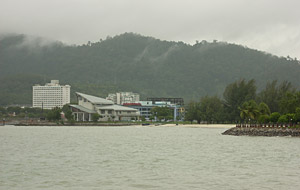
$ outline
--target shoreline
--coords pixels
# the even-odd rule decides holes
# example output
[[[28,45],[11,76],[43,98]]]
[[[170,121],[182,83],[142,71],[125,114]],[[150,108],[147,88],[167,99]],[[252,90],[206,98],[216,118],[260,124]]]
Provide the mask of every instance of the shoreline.
[[[174,127],[182,127],[197,128],[220,128],[229,129],[235,127],[235,124],[177,124],[179,125],[173,124],[163,124],[165,125],[161,125],[159,126]]]
[[[77,127],[120,127],[124,126],[143,127],[176,127],[195,128],[216,128],[229,129],[235,127],[235,124],[165,124],[161,123],[159,124],[155,123],[144,126],[142,124],[130,123],[80,123],[70,124],[64,123],[66,124],[48,123],[20,123],[18,124],[12,124],[0,125],[0,127],[3,126],[43,126],[43,127],[47,126],[52,127],[50,126],[57,127],[61,127],[65,126],[72,127],[72,126]]]

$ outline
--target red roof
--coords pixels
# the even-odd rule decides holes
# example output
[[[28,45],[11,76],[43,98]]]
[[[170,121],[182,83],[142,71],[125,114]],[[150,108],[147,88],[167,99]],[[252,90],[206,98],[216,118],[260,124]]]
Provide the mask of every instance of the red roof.
[[[141,103],[123,103],[123,106],[141,106]]]

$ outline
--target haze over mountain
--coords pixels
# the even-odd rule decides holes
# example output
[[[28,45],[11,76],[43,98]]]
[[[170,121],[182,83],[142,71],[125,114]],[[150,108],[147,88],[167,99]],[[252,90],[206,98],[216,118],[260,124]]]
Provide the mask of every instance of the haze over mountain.
[[[276,79],[280,81],[287,80],[299,89],[300,82],[300,68],[299,61],[291,58],[280,57],[238,45],[222,42],[208,42],[204,41],[191,45],[180,42],[165,41],[132,33],[126,33],[113,37],[108,37],[104,40],[79,46],[64,45],[60,42],[53,42],[40,38],[34,38],[23,35],[8,35],[0,37],[0,105],[21,104],[31,104],[32,86],[37,83],[43,84],[52,79],[60,80],[60,84],[71,84],[72,92],[79,91],[90,94],[105,97],[111,92],[124,91],[133,91],[141,94],[143,100],[147,97],[183,97],[187,101],[196,100],[205,95],[217,95],[221,96],[227,84],[242,78],[256,80],[258,89],[262,89],[268,81]]]

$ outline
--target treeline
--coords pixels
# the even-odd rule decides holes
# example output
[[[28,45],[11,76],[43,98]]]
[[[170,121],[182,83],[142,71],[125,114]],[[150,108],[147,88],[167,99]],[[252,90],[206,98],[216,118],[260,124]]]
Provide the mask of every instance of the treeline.
[[[191,101],[187,106],[187,111],[184,120],[193,122],[195,120],[199,123],[203,122],[210,123],[239,123],[243,122],[258,123],[286,123],[291,122],[293,123],[300,122],[300,91],[298,91],[290,84],[292,83],[286,81],[279,83],[275,80],[267,83],[266,87],[257,94],[257,88],[254,80],[247,81],[243,79],[230,84],[226,87],[222,99],[216,96],[206,96],[201,98],[200,101]]]
[[[38,118],[42,117],[48,113],[48,110],[43,110],[40,108],[36,108],[24,107],[24,108],[17,106],[12,106],[10,107],[0,107],[0,118],[2,118],[2,119],[11,117],[18,118]]]
[[[65,105],[61,108],[56,107],[50,110],[38,108],[24,107],[15,106],[7,107],[0,107],[0,119],[1,121],[8,118],[8,119],[12,118],[17,119],[46,119],[49,121],[56,121],[61,120],[62,117],[61,114],[64,113],[64,118],[68,119],[69,121],[73,121],[73,117],[70,109],[68,104],[66,105]]]

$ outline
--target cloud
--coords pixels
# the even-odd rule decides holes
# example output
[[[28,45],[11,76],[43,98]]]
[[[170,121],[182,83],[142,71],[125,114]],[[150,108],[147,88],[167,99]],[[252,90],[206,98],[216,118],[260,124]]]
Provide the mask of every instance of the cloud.
[[[23,1],[15,0],[2,0],[0,4],[0,23],[1,27],[0,32],[6,32],[23,33],[33,35],[44,36],[53,39],[61,40],[67,43],[81,44],[90,41],[97,41],[101,38],[105,38],[108,35],[112,36],[126,32],[133,32],[166,40],[182,41],[193,44],[197,40],[201,41],[205,39],[210,41],[214,39],[242,44],[254,48],[284,56],[288,55],[300,58],[300,52],[295,51],[300,48],[299,42],[300,28],[300,0],[294,0],[184,0],[154,0],[150,1],[142,0],[30,0]]]

